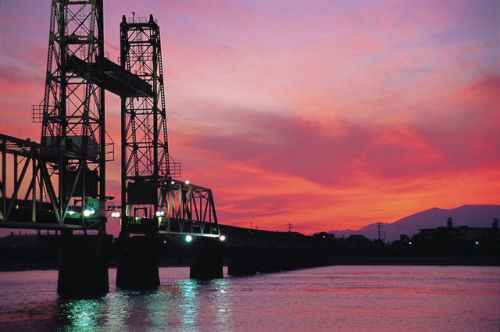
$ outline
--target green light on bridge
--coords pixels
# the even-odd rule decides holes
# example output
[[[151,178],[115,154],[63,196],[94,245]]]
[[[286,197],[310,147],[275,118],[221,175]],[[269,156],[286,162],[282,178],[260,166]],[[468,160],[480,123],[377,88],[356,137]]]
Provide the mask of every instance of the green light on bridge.
[[[90,217],[90,216],[95,214],[95,210],[92,208],[85,208],[83,211],[83,215],[86,217]]]
[[[190,235],[186,235],[185,240],[188,244],[189,243],[193,241],[193,237]]]

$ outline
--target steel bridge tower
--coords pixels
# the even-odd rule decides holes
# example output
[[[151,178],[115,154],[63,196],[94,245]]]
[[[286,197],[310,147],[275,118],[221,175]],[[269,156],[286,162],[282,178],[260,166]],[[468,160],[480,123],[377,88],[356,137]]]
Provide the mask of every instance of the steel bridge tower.
[[[34,119],[42,123],[41,145],[73,152],[82,157],[78,159],[54,156],[47,160],[50,176],[58,187],[53,193],[48,192],[57,203],[59,218],[64,219],[68,213],[71,199],[76,197],[87,217],[95,216],[102,217],[98,227],[104,231],[105,173],[106,152],[104,110],[105,89],[90,78],[91,64],[104,63],[103,0],[92,1],[52,1],[50,23],[45,92],[42,104],[34,109]],[[85,214],[81,213],[82,221]]]
[[[120,53],[121,65],[125,70],[135,73],[152,86],[153,92],[153,97],[129,98],[125,97],[121,98],[121,132],[122,139],[121,152],[122,174],[122,229],[127,231],[129,223],[137,218],[145,218],[152,219],[159,210],[158,188],[161,180],[168,179],[180,173],[180,164],[171,162],[168,147],[166,109],[164,87],[161,46],[159,26],[150,14],[149,21],[143,20],[136,22],[134,17],[129,24],[124,15],[120,27]]]
[[[122,144],[121,148],[122,176],[122,231],[125,235],[129,233],[190,233],[201,236],[218,237],[219,231],[211,189],[209,189],[172,179],[180,174],[180,164],[173,161],[168,151],[167,122],[160,31],[159,26],[151,14],[148,19],[135,17],[128,20],[124,15],[120,27],[121,66],[127,71],[133,72],[152,86],[153,95],[137,98],[121,97],[121,116]]]

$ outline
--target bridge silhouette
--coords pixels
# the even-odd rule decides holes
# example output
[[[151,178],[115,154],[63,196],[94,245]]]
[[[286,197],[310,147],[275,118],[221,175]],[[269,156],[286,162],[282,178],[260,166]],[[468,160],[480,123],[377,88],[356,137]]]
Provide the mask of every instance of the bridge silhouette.
[[[211,189],[175,179],[180,175],[180,164],[174,161],[168,150],[167,120],[160,34],[160,27],[151,14],[149,18],[123,17],[120,27],[120,59],[118,64],[105,57],[103,0],[83,1],[52,0],[51,6],[45,90],[42,102],[33,107],[33,121],[41,124],[41,143],[0,134],[0,227],[45,230],[54,230],[57,236],[60,255],[58,290],[60,294],[75,292],[108,291],[106,249],[111,237],[106,234],[106,203],[110,198],[106,193],[106,162],[114,160],[114,143],[106,131],[105,120],[105,90],[118,95],[121,100],[121,194],[120,215],[121,223],[120,242],[122,251],[118,264],[117,284],[122,287],[145,287],[158,285],[158,267],[155,261],[155,241],[159,234],[187,235],[199,239],[197,246],[201,246],[198,260],[192,260],[191,277],[222,277],[222,262],[216,253],[222,240]]]

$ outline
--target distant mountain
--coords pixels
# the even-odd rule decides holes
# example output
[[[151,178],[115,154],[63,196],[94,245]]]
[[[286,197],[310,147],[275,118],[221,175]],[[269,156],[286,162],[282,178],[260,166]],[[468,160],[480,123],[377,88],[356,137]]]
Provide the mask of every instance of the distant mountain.
[[[434,228],[447,225],[447,218],[452,216],[454,227],[462,226],[479,227],[491,227],[494,218],[500,218],[500,205],[466,205],[452,209],[448,209],[432,208],[403,218],[391,223],[381,223],[381,228],[382,238],[386,241],[394,241],[399,239],[400,234],[405,234],[411,237],[414,234],[418,233],[419,229],[428,228]],[[378,231],[377,222],[361,228],[357,230],[342,230],[344,231],[332,230],[328,233],[333,233],[337,238],[342,236],[347,237],[354,234],[360,234],[372,239],[378,239]]]

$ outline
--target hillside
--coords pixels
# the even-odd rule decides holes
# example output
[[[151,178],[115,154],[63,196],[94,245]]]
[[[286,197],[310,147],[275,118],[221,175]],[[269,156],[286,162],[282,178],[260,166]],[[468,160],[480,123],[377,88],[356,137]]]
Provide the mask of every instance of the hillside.
[[[406,234],[410,236],[416,233],[421,229],[426,228],[434,228],[446,225],[448,217],[453,217],[453,226],[487,227],[491,226],[494,218],[500,218],[500,205],[464,205],[458,208],[450,209],[431,208],[403,218],[391,223],[381,223],[382,238],[386,241],[393,241],[399,239],[399,234]],[[378,238],[377,223],[374,223],[356,230],[332,230],[328,233],[333,233],[337,237],[347,237],[353,234],[361,234],[369,238],[374,239]]]

